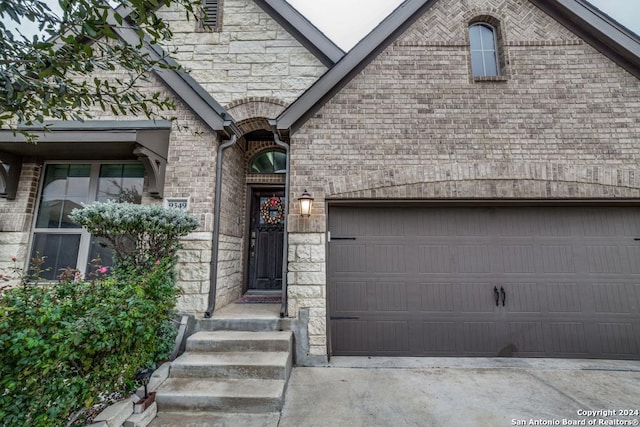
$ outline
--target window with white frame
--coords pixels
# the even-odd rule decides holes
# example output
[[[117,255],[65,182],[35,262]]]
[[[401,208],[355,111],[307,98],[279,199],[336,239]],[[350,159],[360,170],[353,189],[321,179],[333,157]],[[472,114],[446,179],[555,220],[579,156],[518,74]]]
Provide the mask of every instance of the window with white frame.
[[[45,167],[34,227],[31,248],[31,258],[44,256],[44,262],[40,268],[45,269],[40,276],[44,279],[53,280],[67,267],[79,269],[83,274],[89,271],[91,261],[99,257],[103,266],[111,264],[111,252],[100,246],[98,240],[70,220],[68,216],[73,209],[92,202],[112,200],[120,202],[141,203],[144,179],[144,166],[139,163],[49,163]]]

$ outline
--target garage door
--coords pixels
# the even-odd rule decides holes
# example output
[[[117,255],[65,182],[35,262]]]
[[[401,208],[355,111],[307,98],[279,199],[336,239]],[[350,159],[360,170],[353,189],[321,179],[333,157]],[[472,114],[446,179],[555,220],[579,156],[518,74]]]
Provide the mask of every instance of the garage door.
[[[433,207],[329,207],[329,226],[330,231],[328,289],[331,353],[335,355],[426,356],[503,356],[640,359],[640,209],[625,207],[491,207],[487,208]]]

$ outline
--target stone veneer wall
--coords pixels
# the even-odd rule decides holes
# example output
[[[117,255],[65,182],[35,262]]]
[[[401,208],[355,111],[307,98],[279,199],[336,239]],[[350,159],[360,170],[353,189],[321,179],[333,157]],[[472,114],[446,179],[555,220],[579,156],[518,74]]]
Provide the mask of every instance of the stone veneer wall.
[[[225,105],[237,100],[249,97],[269,97],[291,102],[312,84],[326,71],[326,67],[252,0],[223,0],[222,5],[222,28],[218,31],[196,31],[197,24],[194,20],[186,21],[184,12],[176,5],[161,11],[160,15],[170,23],[174,35],[166,51],[178,50],[173,56],[220,104]]]
[[[326,239],[324,233],[289,233],[288,262],[288,307],[289,315],[297,317],[300,308],[309,308],[309,323],[308,327],[309,347],[309,356],[321,356],[326,354],[326,270]]]
[[[291,274],[289,315],[295,316],[302,307],[310,307],[310,333],[315,341],[314,353],[321,353],[321,336],[326,336],[325,270],[315,263],[308,264],[310,246],[326,246],[322,238],[327,231],[326,202],[331,200],[434,199],[611,199],[640,197],[640,119],[640,81],[576,36],[526,0],[440,0],[381,53],[291,136],[291,194],[298,195],[306,188],[315,199],[311,218],[300,218],[297,204],[292,200],[289,221]],[[467,31],[470,19],[487,14],[500,21],[504,53],[507,61],[505,77],[494,81],[474,81],[471,72]]]
[[[30,230],[34,215],[41,165],[34,163],[25,163],[22,167],[18,188],[15,200],[0,199],[0,274],[12,276],[10,269],[15,266],[21,268],[25,267],[28,257],[27,250],[30,237]],[[16,264],[12,260],[12,256],[17,258]]]

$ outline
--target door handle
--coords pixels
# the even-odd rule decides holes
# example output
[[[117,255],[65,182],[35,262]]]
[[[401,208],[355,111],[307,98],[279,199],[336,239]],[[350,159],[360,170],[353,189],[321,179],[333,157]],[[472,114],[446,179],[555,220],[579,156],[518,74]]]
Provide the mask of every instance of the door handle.
[[[499,306],[499,301],[500,295],[498,290],[496,286],[494,286],[494,290],[495,300],[496,306]]]
[[[506,295],[506,291],[504,289],[501,285],[500,292],[502,296],[502,306],[505,306]]]

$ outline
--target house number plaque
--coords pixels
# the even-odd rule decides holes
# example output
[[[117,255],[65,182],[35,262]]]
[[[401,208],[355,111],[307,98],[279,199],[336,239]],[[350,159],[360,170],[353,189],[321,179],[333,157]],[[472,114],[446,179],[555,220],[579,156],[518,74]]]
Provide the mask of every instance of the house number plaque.
[[[189,198],[165,198],[164,205],[167,208],[177,209],[185,211],[189,211]]]

